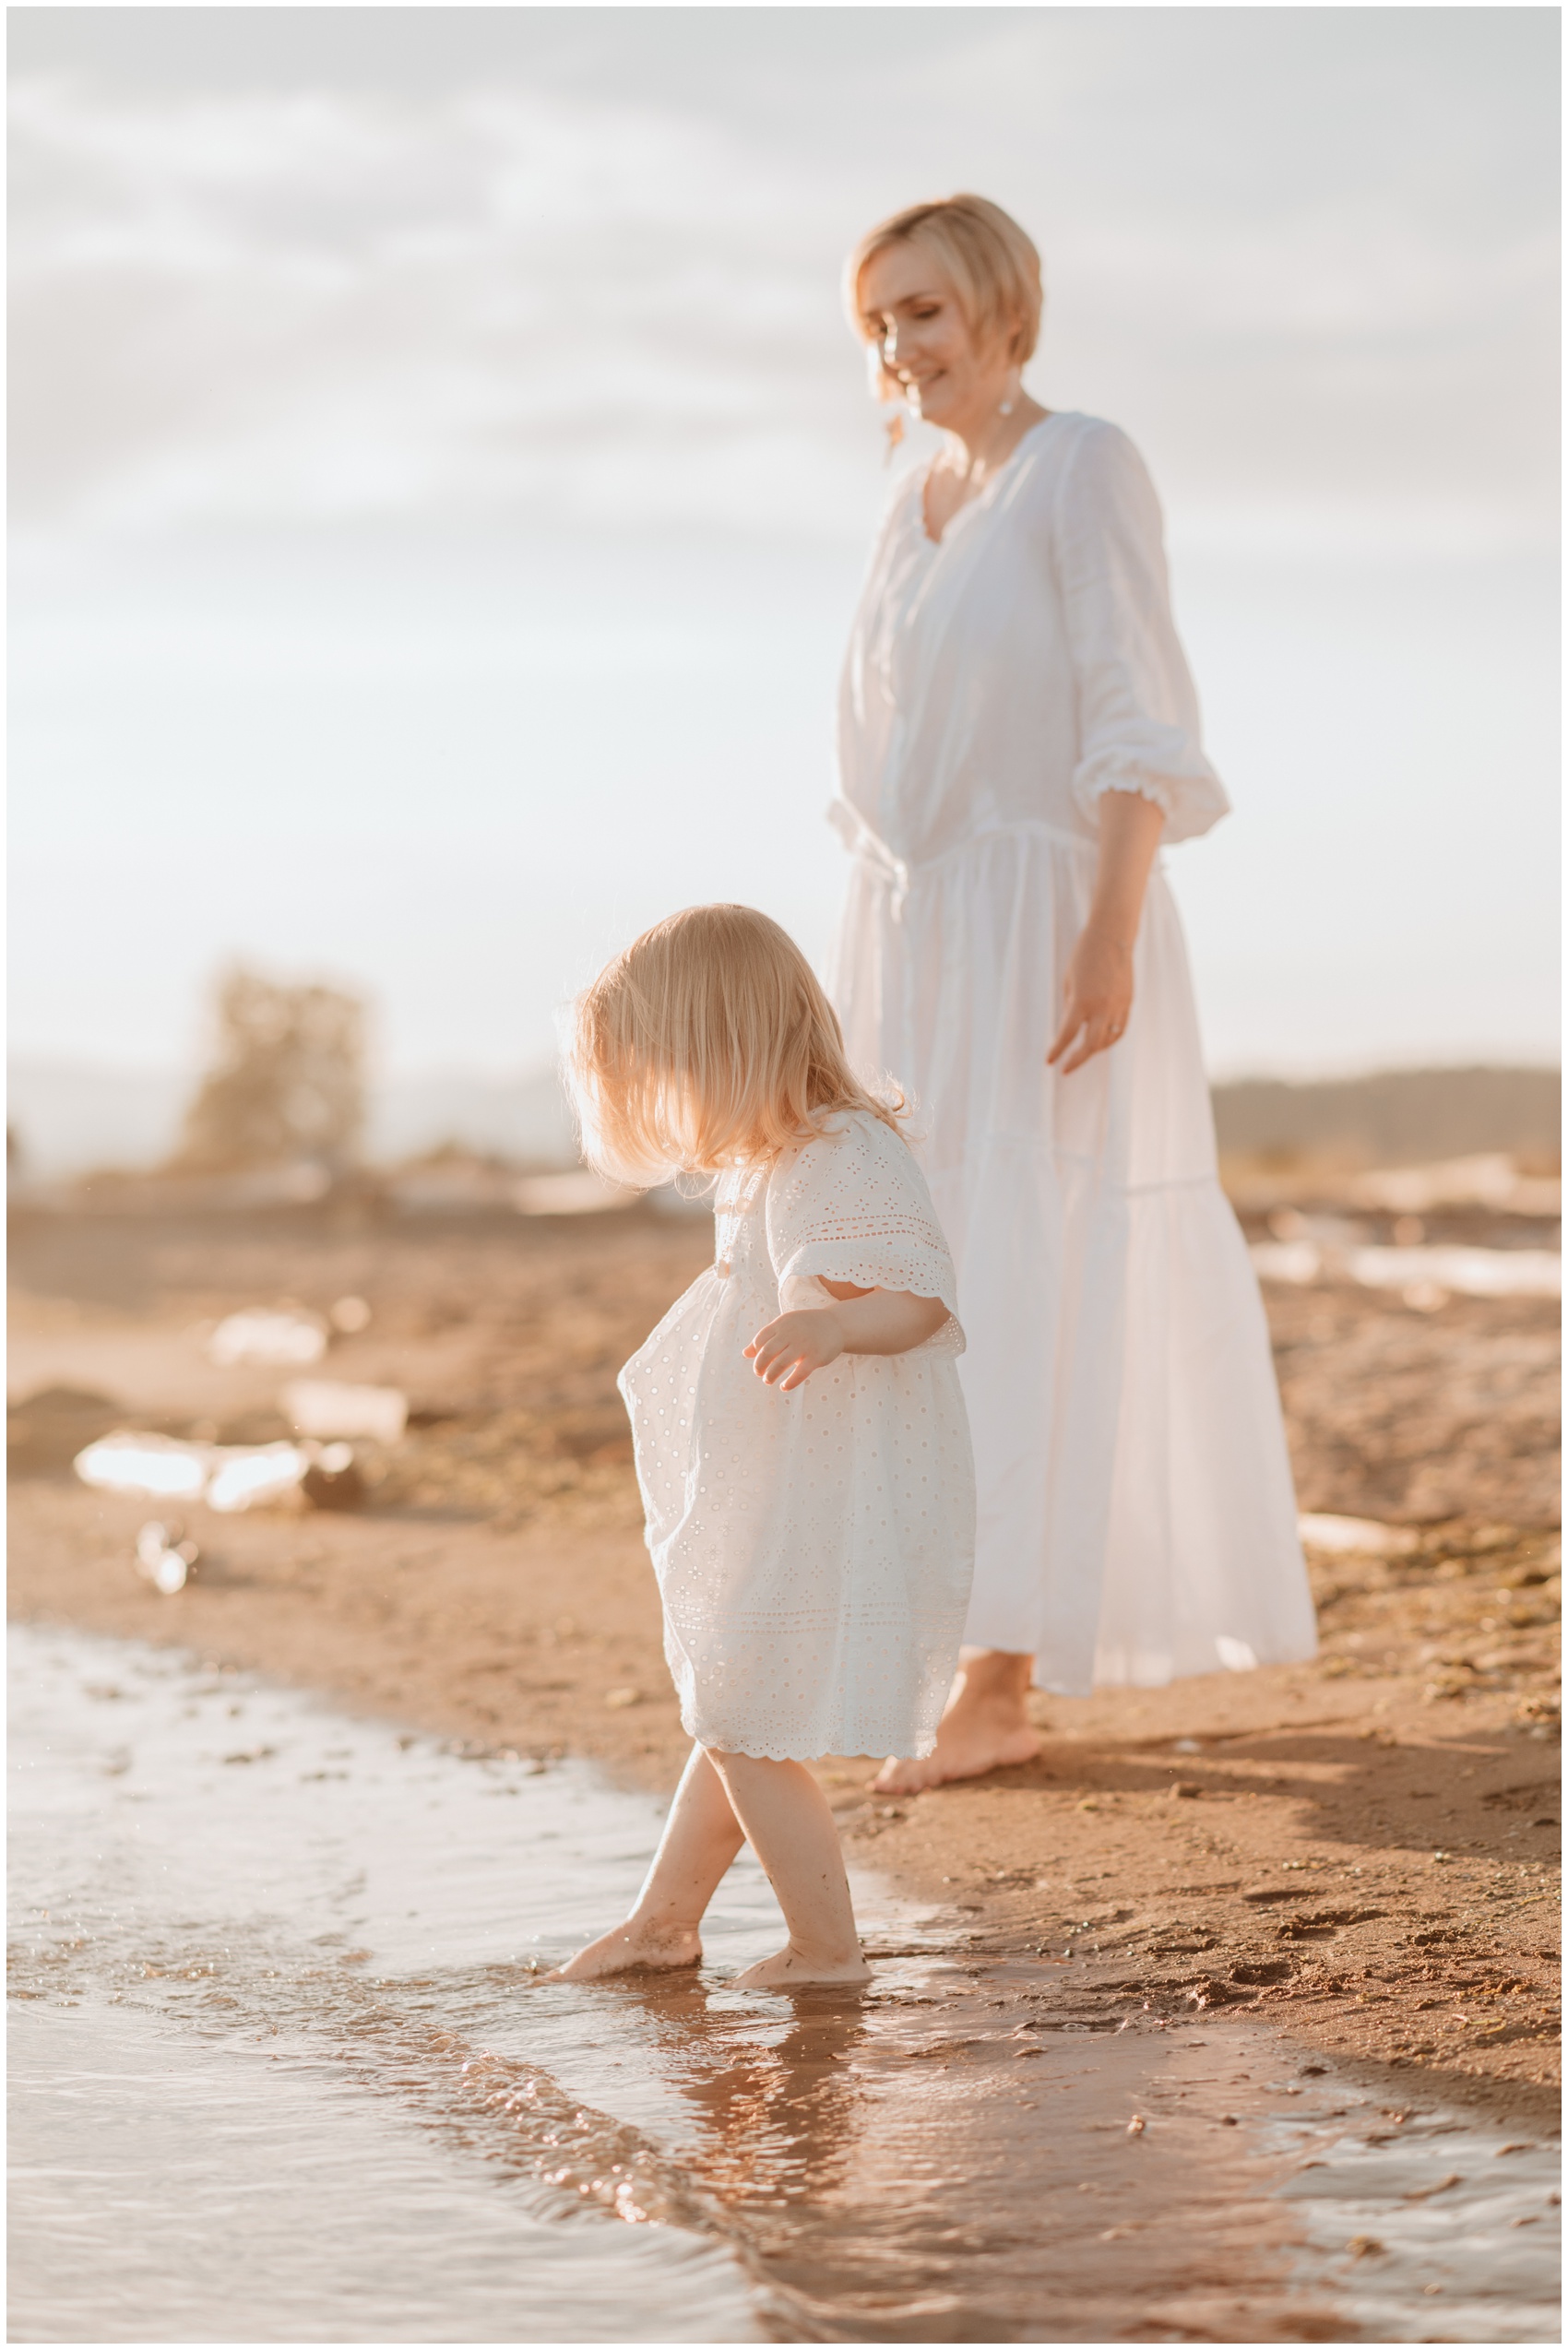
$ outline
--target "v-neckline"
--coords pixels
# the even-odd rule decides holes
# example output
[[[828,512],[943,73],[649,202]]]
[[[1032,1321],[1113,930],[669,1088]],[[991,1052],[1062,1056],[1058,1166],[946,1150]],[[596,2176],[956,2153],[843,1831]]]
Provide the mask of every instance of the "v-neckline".
[[[935,552],[941,550],[966,516],[988,502],[997,483],[1004,480],[1026,447],[1040,431],[1059,419],[1065,411],[1051,410],[1028,428],[1009,454],[973,497],[965,501],[950,516],[940,537],[933,537],[929,527],[925,493],[935,458],[921,471],[918,483],[918,513],[921,536],[926,546]]]

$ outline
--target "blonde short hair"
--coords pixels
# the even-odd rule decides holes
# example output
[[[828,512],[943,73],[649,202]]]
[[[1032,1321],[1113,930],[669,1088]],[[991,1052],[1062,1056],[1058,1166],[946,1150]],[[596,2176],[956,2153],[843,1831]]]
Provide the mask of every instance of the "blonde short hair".
[[[875,254],[896,243],[918,243],[937,257],[952,282],[972,335],[980,342],[1006,333],[1009,359],[1020,367],[1035,353],[1044,300],[1039,251],[1021,227],[1000,207],[979,196],[964,193],[904,208],[875,226],[856,244],[846,264],[844,285],[846,305],[856,332],[871,346],[880,339],[866,321],[860,301],[860,282],[866,265]],[[880,398],[897,397],[899,387],[879,366],[874,374]]]
[[[564,1062],[587,1161],[617,1180],[646,1185],[682,1171],[705,1173],[769,1162],[835,1110],[867,1110],[896,1129],[901,1098],[889,1105],[871,1097],[850,1072],[837,1015],[800,949],[778,924],[749,907],[721,904],[685,908],[647,931],[604,969],[574,1004]]]

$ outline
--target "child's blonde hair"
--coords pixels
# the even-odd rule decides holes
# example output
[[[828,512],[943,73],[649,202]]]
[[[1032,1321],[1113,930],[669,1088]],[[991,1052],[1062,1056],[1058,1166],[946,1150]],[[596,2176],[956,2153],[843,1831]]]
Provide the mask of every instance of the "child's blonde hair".
[[[720,904],[684,908],[647,931],[610,964],[575,1003],[564,1058],[586,1160],[616,1179],[647,1185],[680,1171],[706,1173],[766,1162],[810,1133],[826,1111],[866,1110],[895,1129],[903,1102],[876,1100],[849,1069],[838,1019],[800,949],[777,922],[745,906]]]

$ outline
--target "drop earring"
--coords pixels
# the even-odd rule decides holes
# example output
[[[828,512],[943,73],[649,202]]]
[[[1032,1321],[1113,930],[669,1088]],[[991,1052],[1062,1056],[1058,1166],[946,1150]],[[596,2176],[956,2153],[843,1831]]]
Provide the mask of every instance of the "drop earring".
[[[998,413],[1004,418],[1010,418],[1016,409],[1017,400],[1021,393],[1021,371],[1016,371],[1006,398],[1000,402]]]

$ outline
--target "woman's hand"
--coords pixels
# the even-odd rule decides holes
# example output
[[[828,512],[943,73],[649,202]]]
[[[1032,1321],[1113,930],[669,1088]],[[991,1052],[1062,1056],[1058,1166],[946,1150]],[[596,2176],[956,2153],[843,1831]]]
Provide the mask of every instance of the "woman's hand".
[[[1060,1073],[1069,1074],[1117,1041],[1125,1030],[1134,1001],[1133,945],[1138,932],[1147,882],[1165,823],[1161,807],[1138,793],[1113,789],[1101,793],[1099,804],[1099,846],[1093,896],[1085,926],[1070,956],[1065,978],[1063,1019],[1046,1059],[1052,1065],[1073,1048]]]
[[[838,1315],[833,1309],[804,1309],[785,1313],[765,1326],[743,1350],[760,1378],[788,1393],[801,1385],[814,1371],[828,1366],[845,1351],[845,1335]]]
[[[1134,1000],[1134,964],[1131,945],[1096,926],[1092,919],[1080,935],[1069,960],[1065,980],[1065,1009],[1061,1026],[1046,1058],[1053,1065],[1078,1040],[1069,1058],[1063,1061],[1062,1074],[1068,1074],[1116,1042],[1125,1030]]]

